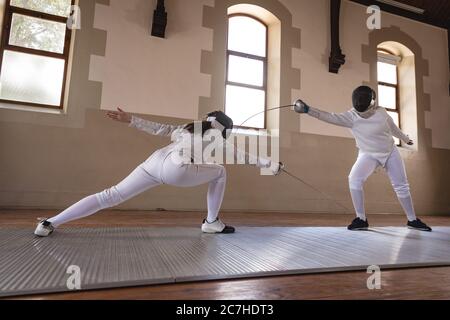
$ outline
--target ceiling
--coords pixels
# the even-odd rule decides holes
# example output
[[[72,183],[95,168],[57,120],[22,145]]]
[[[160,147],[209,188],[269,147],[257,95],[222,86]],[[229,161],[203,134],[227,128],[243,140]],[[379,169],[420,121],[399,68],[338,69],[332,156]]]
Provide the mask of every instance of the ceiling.
[[[382,10],[429,24],[448,29],[450,28],[450,0],[395,0],[398,2],[425,10],[423,15],[412,12],[379,2],[376,0],[350,0],[352,1],[366,5],[370,5],[374,4],[380,6]]]

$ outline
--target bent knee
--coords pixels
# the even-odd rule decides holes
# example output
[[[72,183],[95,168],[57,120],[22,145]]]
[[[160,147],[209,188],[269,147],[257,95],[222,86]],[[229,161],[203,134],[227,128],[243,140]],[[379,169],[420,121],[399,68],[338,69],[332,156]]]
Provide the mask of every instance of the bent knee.
[[[410,197],[411,193],[410,192],[410,187],[408,183],[405,183],[401,184],[393,185],[393,187],[396,193],[399,198],[406,198]]]
[[[219,169],[219,175],[222,176],[226,176],[227,174],[226,168],[224,166],[220,166]]]
[[[114,207],[124,202],[124,200],[121,195],[117,189],[117,187],[112,187],[101,192],[96,195],[102,209],[104,209]]]
[[[358,178],[351,175],[348,177],[349,185],[350,189],[353,190],[363,190],[364,182],[365,184],[365,179]]]
[[[225,180],[227,176],[227,172],[225,167],[221,166],[219,166],[217,172],[217,179]]]

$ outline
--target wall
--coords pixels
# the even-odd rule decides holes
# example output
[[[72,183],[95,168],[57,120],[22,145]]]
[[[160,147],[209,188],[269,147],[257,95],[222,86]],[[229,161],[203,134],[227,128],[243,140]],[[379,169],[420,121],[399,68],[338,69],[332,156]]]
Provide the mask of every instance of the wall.
[[[103,82],[101,109],[107,110],[119,105],[126,106],[130,112],[176,117],[186,119],[193,119],[197,117],[199,96],[209,94],[209,82],[208,76],[200,73],[200,53],[202,49],[210,49],[212,40],[211,31],[201,27],[203,6],[212,1],[167,1],[167,8],[171,21],[177,22],[168,24],[167,31],[171,41],[149,36],[155,1],[141,1],[137,0],[121,1],[114,0],[109,6],[98,4],[96,8],[94,27],[108,31],[108,39],[104,57],[96,56],[91,61],[90,79]]]
[[[119,106],[153,120],[182,124],[188,119],[195,119],[206,112],[223,106],[225,63],[226,8],[240,1],[226,0],[166,1],[169,20],[166,39],[153,38],[149,34],[152,11],[156,6],[156,1],[140,0],[79,0],[82,11],[82,29],[76,33],[73,57],[73,63],[66,113],[58,114],[12,110],[0,105],[0,206],[61,209],[89,194],[100,191],[118,182],[149,156],[153,150],[166,144],[167,140],[149,136],[106,119],[104,111]],[[346,1],[342,5],[342,47],[348,59],[338,75],[328,73],[329,41],[329,5],[327,0],[250,0],[245,3],[262,5],[280,19],[282,25],[280,103],[287,104],[300,97],[328,111],[339,112],[349,109],[352,89],[363,82],[371,84],[375,82],[371,49],[379,40],[387,41],[380,32],[370,32],[365,26],[365,7]],[[348,131],[284,111],[280,115],[281,156],[288,168],[325,193],[330,199],[287,176],[263,177],[256,168],[241,166],[228,167],[228,184],[223,209],[246,211],[351,212],[351,202],[347,186],[347,175],[358,153]],[[450,136],[447,131],[450,124],[450,100],[447,86],[449,77],[446,35],[443,30],[392,15],[382,13],[384,34],[414,40],[419,50],[418,91],[418,119],[419,151],[401,150],[405,159],[417,210],[421,214],[450,214],[450,195],[446,183],[450,178]],[[123,209],[145,209],[206,210],[206,187],[180,189],[163,186],[133,199],[119,207]],[[368,211],[382,213],[402,212],[387,178],[381,171],[369,179],[366,189]]]

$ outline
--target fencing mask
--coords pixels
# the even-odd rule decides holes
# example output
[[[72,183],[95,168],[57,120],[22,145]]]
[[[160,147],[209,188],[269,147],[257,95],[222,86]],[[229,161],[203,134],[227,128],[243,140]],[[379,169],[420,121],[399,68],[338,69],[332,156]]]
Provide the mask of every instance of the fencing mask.
[[[211,123],[211,127],[215,129],[217,129],[222,132],[223,139],[227,139],[231,134],[233,127],[233,122],[231,118],[227,116],[224,112],[220,111],[214,111],[216,112],[209,113],[207,116],[207,121]]]
[[[360,113],[364,113],[376,106],[376,102],[377,96],[375,91],[371,88],[367,86],[361,86],[354,90],[352,98],[353,101],[353,105],[354,109]]]

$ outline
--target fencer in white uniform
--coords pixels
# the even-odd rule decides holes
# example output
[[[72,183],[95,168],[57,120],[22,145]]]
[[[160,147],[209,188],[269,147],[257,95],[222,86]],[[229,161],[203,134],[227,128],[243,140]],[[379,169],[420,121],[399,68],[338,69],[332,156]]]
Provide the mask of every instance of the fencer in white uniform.
[[[385,109],[376,105],[376,92],[368,86],[361,86],[353,92],[353,109],[339,114],[326,112],[309,106],[301,100],[296,101],[294,109],[297,113],[304,113],[325,122],[351,129],[352,133],[355,138],[359,153],[358,159],[354,165],[349,176],[349,186],[357,217],[347,229],[352,230],[366,230],[369,226],[365,212],[363,186],[368,177],[380,166],[385,169],[400,202],[408,218],[407,227],[424,231],[433,231],[427,225],[417,218],[414,208],[403,160],[395,144],[393,136],[412,146],[413,141],[399,129]]]
[[[270,168],[274,175],[278,175],[282,168],[282,163],[274,163],[269,159],[261,158],[239,150],[233,145],[225,141],[228,137],[233,127],[232,120],[220,111],[208,114],[205,120],[182,126],[176,126],[158,123],[131,116],[118,108],[118,112],[109,112],[108,116],[112,119],[128,123],[132,127],[146,132],[152,135],[171,137],[173,142],[164,148],[157,150],[144,162],[135,169],[131,174],[118,184],[97,194],[89,196],[70,207],[55,217],[40,221],[35,232],[36,236],[47,237],[58,227],[68,222],[84,218],[104,209],[114,207],[126,201],[147,190],[160,185],[167,185],[181,187],[193,187],[209,183],[207,198],[208,215],[202,226],[203,233],[233,233],[235,229],[224,224],[218,217],[224,195],[226,183],[226,171],[224,166],[208,162],[203,151],[213,143],[224,142],[227,147],[232,146],[236,163],[242,163],[253,164],[260,168]],[[206,133],[215,132],[221,139],[203,139]]]

